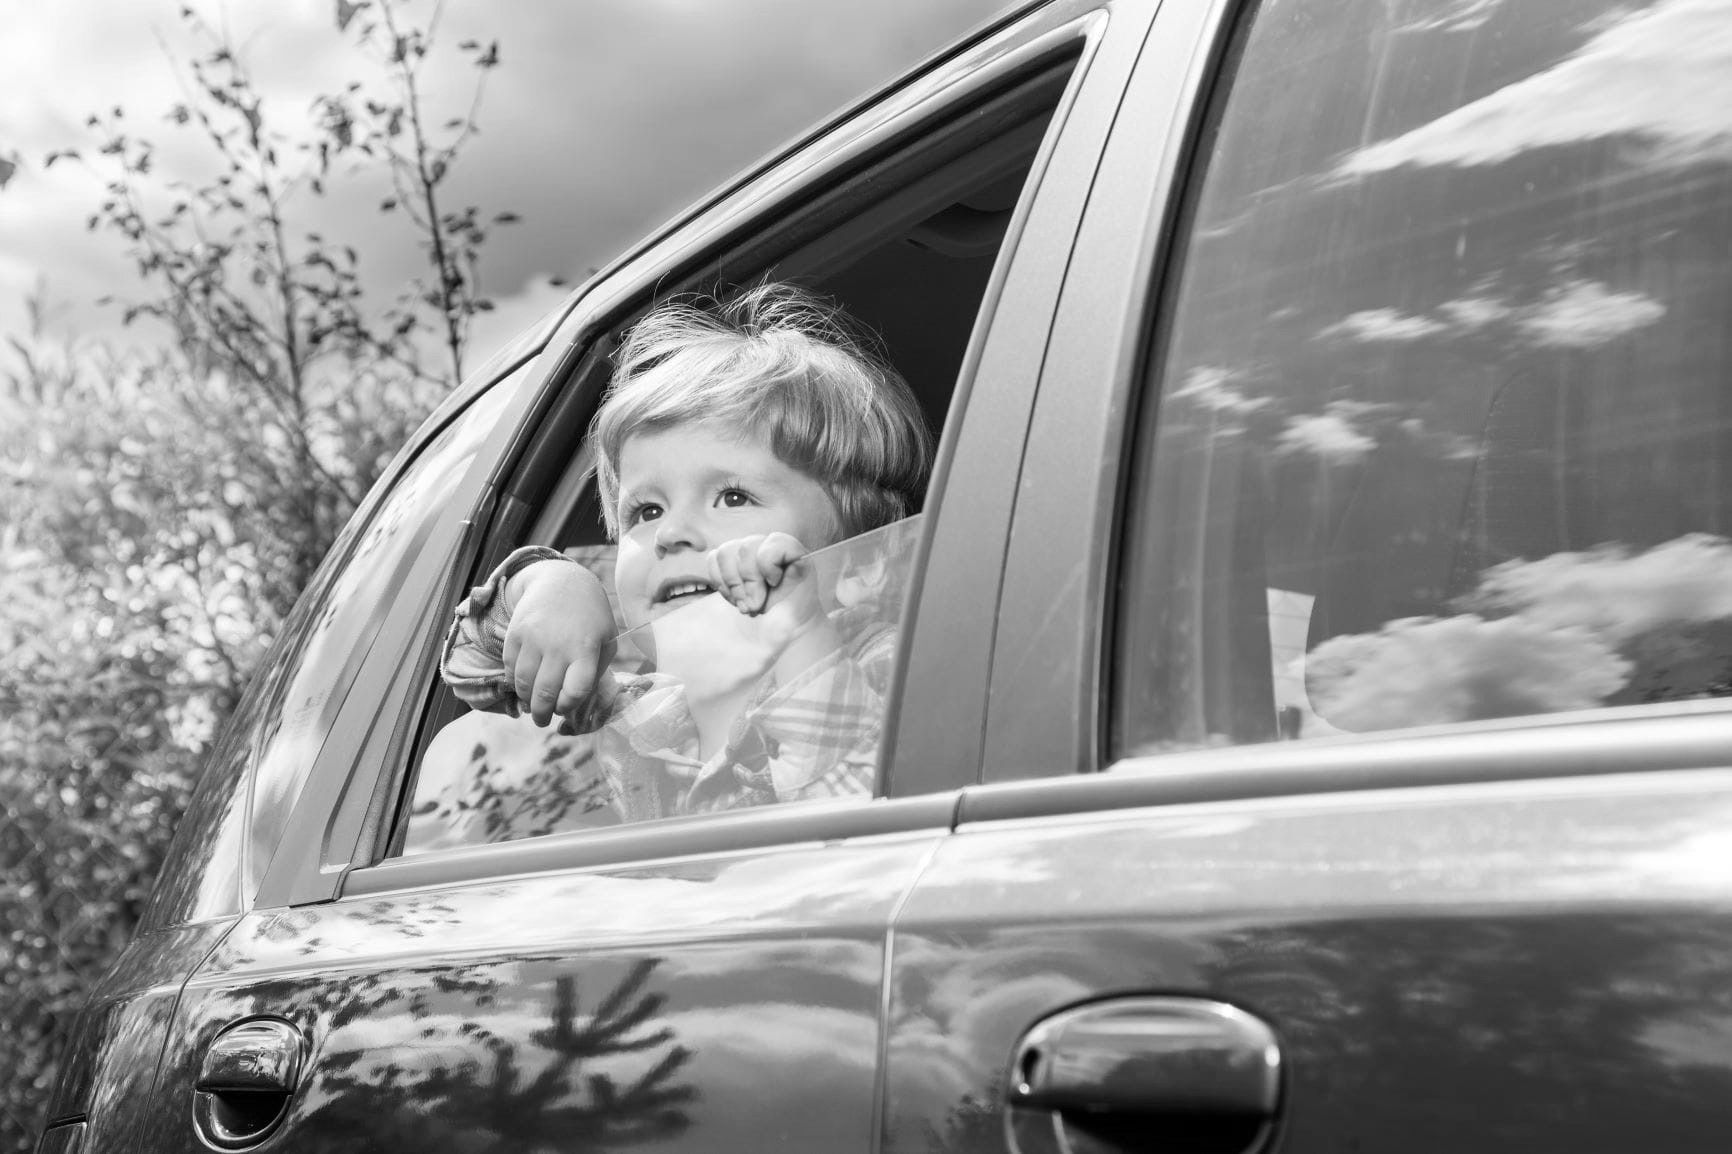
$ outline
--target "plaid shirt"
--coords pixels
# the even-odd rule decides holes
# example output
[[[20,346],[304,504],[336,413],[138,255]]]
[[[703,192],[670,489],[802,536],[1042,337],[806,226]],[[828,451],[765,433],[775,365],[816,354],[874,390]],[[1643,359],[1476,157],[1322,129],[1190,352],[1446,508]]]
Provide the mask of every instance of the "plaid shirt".
[[[699,758],[698,736],[681,683],[665,674],[649,674],[624,680],[613,717],[600,730],[599,758],[610,781],[621,816],[626,821],[793,801],[871,796],[888,685],[895,658],[895,628],[879,625],[860,630],[843,646],[781,686],[771,674],[760,680],[731,728],[724,748],[705,761]],[[846,637],[851,632],[839,614],[831,618]]]
[[[861,607],[832,613],[830,622],[845,640],[840,647],[781,686],[770,673],[760,680],[732,725],[724,748],[707,760],[699,759],[698,734],[679,680],[661,673],[612,673],[611,691],[592,696],[608,704],[600,715],[562,721],[562,733],[595,730],[596,750],[621,818],[631,821],[800,800],[866,797],[872,794],[887,693],[896,653],[896,630]],[[456,695],[474,709],[521,714],[509,673],[503,663],[503,643],[512,608],[503,594],[508,578],[535,560],[568,558],[550,549],[530,547],[514,552],[459,605],[445,642],[440,671]]]

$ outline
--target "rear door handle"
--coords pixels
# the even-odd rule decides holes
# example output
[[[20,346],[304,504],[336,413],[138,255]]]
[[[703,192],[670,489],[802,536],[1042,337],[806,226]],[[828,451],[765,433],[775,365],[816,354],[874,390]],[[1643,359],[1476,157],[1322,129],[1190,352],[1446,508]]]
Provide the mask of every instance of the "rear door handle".
[[[263,1141],[281,1121],[298,1084],[306,1056],[305,1038],[293,1024],[276,1018],[257,1018],[236,1023],[219,1034],[206,1051],[194,1089],[194,1122],[202,1137],[211,1145],[228,1150],[243,1149]]]
[[[1120,999],[1074,1008],[1039,1023],[1024,1036],[1015,1051],[1009,1079],[1012,1132],[1020,1149],[1130,1148],[1157,1132],[1212,1133],[1211,1149],[1244,1150],[1258,1147],[1269,1134],[1281,1101],[1281,1058],[1274,1032],[1261,1020],[1233,1006],[1205,999],[1151,996]],[[1094,1138],[1086,1143],[1066,1139],[1067,1124]]]

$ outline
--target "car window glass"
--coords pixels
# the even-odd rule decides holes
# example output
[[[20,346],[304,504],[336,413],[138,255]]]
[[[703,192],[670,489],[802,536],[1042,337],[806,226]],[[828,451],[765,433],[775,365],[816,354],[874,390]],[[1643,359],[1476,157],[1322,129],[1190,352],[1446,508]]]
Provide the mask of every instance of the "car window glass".
[[[1116,756],[1173,748],[1374,731],[1719,696],[1732,692],[1732,241],[1732,63],[1729,0],[1369,2],[1269,0],[1243,18],[1228,54],[1228,82],[1210,112],[1181,226],[1174,290],[1165,297],[1132,497],[1119,612],[1112,742]]]
[[[897,629],[919,527],[918,515],[811,553],[791,567],[765,613],[748,617],[717,593],[699,596],[620,636],[605,688],[585,714],[542,729],[525,714],[470,712],[441,730],[428,750],[416,783],[404,853],[796,800],[864,800],[872,796],[881,725],[897,648]],[[602,576],[611,593],[612,546],[573,549],[570,558]]]
[[[265,710],[252,795],[249,854],[252,879],[260,878],[285,828],[290,811],[406,573],[406,569],[515,391],[508,382],[492,387],[452,421],[419,453],[356,535],[351,550],[306,612],[301,633],[261,675],[275,680],[273,704]]]

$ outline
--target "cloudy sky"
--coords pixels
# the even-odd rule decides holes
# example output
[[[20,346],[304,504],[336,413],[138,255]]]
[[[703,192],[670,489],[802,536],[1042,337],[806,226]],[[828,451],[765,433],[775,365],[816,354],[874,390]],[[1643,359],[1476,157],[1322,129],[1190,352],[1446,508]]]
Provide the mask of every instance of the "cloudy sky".
[[[718,183],[822,117],[918,62],[948,40],[1017,4],[1011,0],[447,0],[429,96],[436,116],[460,115],[470,90],[468,70],[453,47],[466,37],[500,41],[501,65],[489,77],[477,136],[462,156],[449,185],[458,201],[522,215],[521,225],[496,231],[484,254],[484,285],[502,307],[475,335],[473,355],[483,356],[560,297],[547,278],[577,279]],[[93,304],[103,294],[124,297],[136,287],[118,237],[84,229],[101,196],[98,174],[76,164],[41,165],[50,150],[95,144],[83,121],[94,111],[123,107],[129,123],[161,142],[158,171],[165,179],[195,174],[204,157],[163,118],[184,91],[187,43],[176,0],[57,0],[8,5],[6,36],[0,38],[0,157],[17,165],[0,196],[0,338],[23,332],[26,294],[44,283],[59,333],[124,343],[116,309]],[[213,22],[225,19],[262,89],[273,97],[272,120],[286,126],[303,119],[312,99],[368,72],[335,32],[336,0],[191,0]],[[388,289],[418,270],[411,238],[392,235],[375,210],[379,190],[352,180],[321,201],[303,196],[294,208],[300,226],[360,239],[368,281]],[[410,14],[424,19],[434,0],[403,0]]]

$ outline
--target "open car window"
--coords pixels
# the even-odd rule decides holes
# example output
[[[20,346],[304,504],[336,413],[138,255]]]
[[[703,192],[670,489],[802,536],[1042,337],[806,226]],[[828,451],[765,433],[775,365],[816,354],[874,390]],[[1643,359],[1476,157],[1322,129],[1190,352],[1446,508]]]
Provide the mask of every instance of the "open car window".
[[[474,713],[442,683],[432,686],[385,855],[409,855],[663,818],[734,811],[772,803],[866,798],[878,792],[882,731],[892,694],[903,591],[913,581],[919,519],[911,518],[805,557],[822,611],[808,616],[826,639],[806,669],[762,670],[763,632],[776,626],[774,611],[749,621],[712,595],[619,640],[610,679],[618,694],[582,732],[550,733],[525,720]],[[762,281],[792,284],[837,307],[866,350],[905,380],[933,439],[956,417],[957,384],[996,299],[993,283],[1017,237],[1054,114],[1072,82],[1083,43],[1080,35],[1045,48],[927,112],[902,134],[860,154],[736,236],[716,241],[679,281],[660,275],[613,298],[605,324],[570,365],[521,458],[501,484],[501,510],[482,545],[476,583],[516,548],[539,545],[587,567],[609,588],[614,555],[601,515],[589,425],[610,381],[613,354],[636,321],[663,299],[685,293],[725,301]],[[720,733],[701,705],[690,720],[699,737],[668,721],[708,694],[727,699]],[[716,758],[726,751],[732,769],[719,776]],[[728,682],[741,663],[752,672]]]
[[[582,715],[543,728],[525,714],[469,712],[447,725],[427,748],[411,806],[404,854],[660,818],[800,800],[865,800],[873,795],[878,746],[920,521],[917,515],[814,552],[792,565],[762,614],[745,615],[719,593],[704,594],[620,635],[608,676]],[[611,592],[612,546],[571,549],[571,560],[595,572]]]

